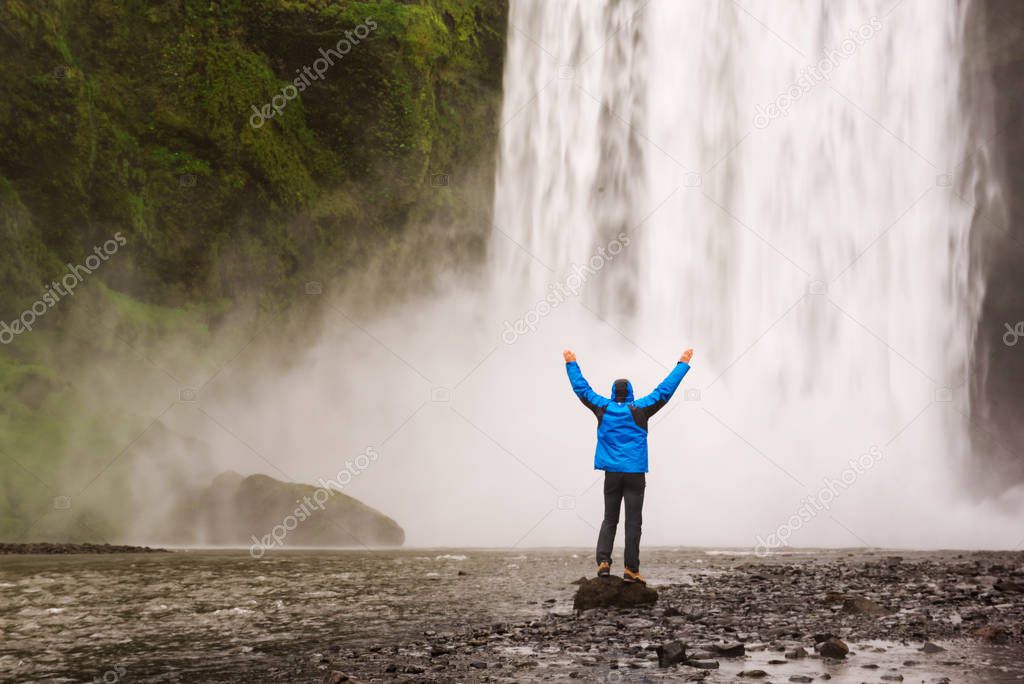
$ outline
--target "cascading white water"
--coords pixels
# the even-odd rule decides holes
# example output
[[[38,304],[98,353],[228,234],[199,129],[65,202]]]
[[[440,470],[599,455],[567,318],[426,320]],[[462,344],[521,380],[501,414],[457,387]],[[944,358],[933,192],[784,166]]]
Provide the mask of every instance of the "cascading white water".
[[[983,544],[1012,541],[971,529],[954,504],[958,462],[966,456],[966,371],[978,293],[967,277],[970,208],[949,189],[971,149],[958,96],[963,8],[950,3],[903,2],[592,0],[512,0],[493,243],[497,291],[507,293],[543,327],[578,351],[583,368],[600,391],[616,376],[638,372],[649,387],[686,345],[697,348],[688,395],[654,421],[652,480],[664,488],[647,507],[659,542],[720,543],[741,527],[767,536],[789,520],[794,544]],[[874,446],[879,454],[849,487],[833,485],[829,509],[801,506]],[[597,264],[578,297],[562,296],[575,264]],[[629,237],[617,256],[605,252],[620,231]],[[531,305],[550,293],[552,307]]]
[[[796,546],[1016,547],[1021,532],[1013,517],[963,498],[958,476],[968,457],[966,371],[979,290],[967,277],[970,207],[952,193],[972,188],[968,116],[958,100],[964,6],[927,0],[859,1],[511,0],[493,232],[483,280],[452,273],[439,290],[359,321],[358,282],[338,299],[326,333],[287,374],[258,378],[209,410],[253,446],[214,428],[210,453],[235,454],[223,466],[251,472],[255,448],[297,481],[335,478],[346,462],[372,446],[380,457],[352,478],[345,491],[399,520],[411,545],[592,546],[602,514],[600,474],[593,472],[594,421],[568,387],[560,350],[571,346],[599,392],[624,375],[643,393],[660,381],[685,347],[695,347],[693,368],[673,402],[653,419],[643,543],[756,547],[776,535]],[[366,278],[388,277],[384,264]]]

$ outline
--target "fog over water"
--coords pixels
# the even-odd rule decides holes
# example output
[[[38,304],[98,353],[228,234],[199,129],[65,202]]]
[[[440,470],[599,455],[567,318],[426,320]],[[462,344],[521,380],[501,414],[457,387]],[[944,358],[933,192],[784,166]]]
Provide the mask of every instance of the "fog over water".
[[[607,392],[613,379],[628,376],[640,394],[651,391],[687,346],[696,349],[691,371],[671,404],[652,421],[644,544],[753,547],[785,525],[799,546],[1012,547],[1020,544],[1021,491],[1015,489],[998,500],[969,498],[961,481],[973,462],[967,437],[969,344],[982,292],[968,269],[971,209],[953,196],[942,177],[951,169],[970,173],[969,117],[958,96],[964,9],[950,2],[757,2],[512,0],[494,214],[488,261],[480,269],[446,275],[438,288],[371,317],[355,313],[363,289],[353,285],[337,296],[326,330],[284,373],[253,378],[210,407],[281,469],[276,472],[221,431],[207,438],[226,466],[309,482],[330,478],[370,446],[381,455],[344,489],[400,521],[411,545],[591,546],[601,517],[600,474],[592,470],[595,420],[568,388],[560,351],[571,346],[596,391]],[[401,278],[400,268],[379,267],[365,278]],[[985,193],[985,177],[964,185]],[[827,511],[804,503],[829,499]]]

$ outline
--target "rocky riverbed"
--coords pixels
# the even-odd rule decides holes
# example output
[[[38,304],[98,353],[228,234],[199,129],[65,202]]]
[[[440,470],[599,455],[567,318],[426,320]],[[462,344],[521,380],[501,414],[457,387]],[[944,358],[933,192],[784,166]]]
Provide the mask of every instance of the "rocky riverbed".
[[[35,554],[54,555],[81,554],[111,554],[134,553],[167,553],[166,549],[141,546],[80,543],[62,543],[37,542],[33,543],[0,543],[0,555],[31,555]]]
[[[657,601],[650,607],[635,607],[646,600],[611,589],[591,589],[582,604],[601,600],[622,606],[567,612],[557,610],[564,597],[554,596],[545,601],[551,611],[542,618],[477,627],[443,624],[417,638],[395,643],[382,643],[320,656],[326,682],[358,681],[489,682],[570,680],[609,682],[699,681],[880,682],[1011,682],[1024,680],[1024,555],[1007,553],[887,555],[854,553],[843,556],[780,556],[765,560],[724,556],[719,567],[691,574],[689,581],[657,586]],[[565,593],[586,592],[567,582]]]
[[[631,607],[596,607],[587,599],[574,604],[582,574],[592,575],[589,549],[422,549],[272,552],[256,560],[247,551],[185,550],[167,554],[7,555],[0,564],[0,681],[87,682],[102,680],[161,682],[367,682],[569,682],[630,683],[672,681],[737,682],[895,682],[995,684],[1024,682],[1024,553],[818,551],[760,558],[740,552],[657,548],[642,552],[648,590],[608,585],[584,597]]]

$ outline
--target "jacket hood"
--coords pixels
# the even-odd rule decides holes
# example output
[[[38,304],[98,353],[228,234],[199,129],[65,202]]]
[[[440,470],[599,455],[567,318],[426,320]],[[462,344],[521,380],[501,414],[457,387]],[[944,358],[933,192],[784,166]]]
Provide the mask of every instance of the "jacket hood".
[[[628,403],[634,400],[633,388],[629,380],[621,377],[613,382],[611,396],[613,401],[618,402],[623,402]]]

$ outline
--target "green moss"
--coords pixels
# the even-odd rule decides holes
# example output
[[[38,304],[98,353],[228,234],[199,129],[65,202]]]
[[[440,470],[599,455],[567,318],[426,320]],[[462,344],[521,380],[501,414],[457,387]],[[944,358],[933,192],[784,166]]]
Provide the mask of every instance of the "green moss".
[[[491,182],[478,169],[492,167],[507,9],[505,0],[7,0],[0,7],[4,38],[0,45],[0,211],[0,320],[10,320],[36,299],[47,284],[118,232],[128,241],[77,293],[48,312],[39,328],[0,349],[0,449],[10,450],[42,472],[0,464],[0,534],[48,533],[83,523],[53,510],[50,476],[90,469],[119,448],[114,436],[151,417],[138,407],[147,400],[142,388],[126,388],[123,396],[96,403],[71,357],[114,366],[126,363],[125,339],[132,343],[135,362],[172,333],[182,344],[164,359],[170,366],[201,371],[225,362],[252,333],[244,327],[212,334],[213,322],[230,318],[240,302],[256,303],[262,316],[285,310],[309,280],[320,280],[360,262],[367,250],[397,250],[406,232],[437,221],[451,226],[472,250],[487,219]],[[374,29],[262,125],[252,126],[253,106],[260,110],[358,25]],[[434,173],[450,175],[450,187],[431,187]],[[116,531],[116,522],[92,522]],[[126,477],[115,465],[112,481]]]
[[[265,271],[256,289],[286,301],[311,265],[303,255],[310,252],[344,261],[350,240],[338,238],[338,223],[359,220],[344,233],[389,234],[402,229],[410,217],[429,220],[431,207],[447,209],[430,187],[430,173],[453,173],[492,151],[506,7],[488,0],[349,2],[265,0],[208,2],[44,0],[32,3],[16,0],[0,8],[0,19],[18,41],[0,49],[5,65],[0,84],[10,97],[0,107],[0,173],[9,176],[39,228],[43,244],[60,262],[72,261],[116,229],[128,232],[133,245],[132,274],[117,284],[133,283],[133,295],[160,300],[238,297],[255,288],[248,278],[233,279],[238,271]],[[249,124],[254,111],[273,101],[297,75],[361,24],[376,27],[281,111],[256,129]],[[299,247],[292,228],[296,214],[315,218],[317,245]],[[330,215],[331,200],[339,190],[364,199],[361,211]]]

